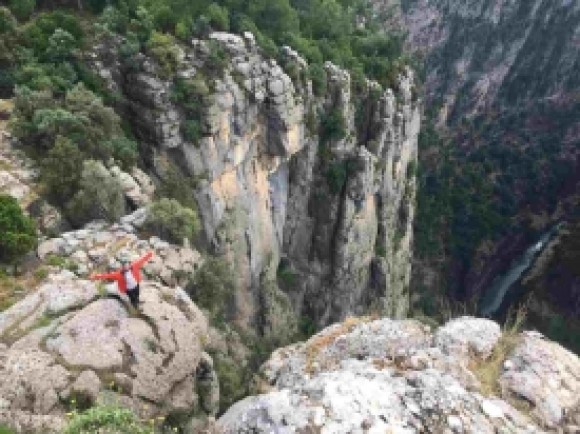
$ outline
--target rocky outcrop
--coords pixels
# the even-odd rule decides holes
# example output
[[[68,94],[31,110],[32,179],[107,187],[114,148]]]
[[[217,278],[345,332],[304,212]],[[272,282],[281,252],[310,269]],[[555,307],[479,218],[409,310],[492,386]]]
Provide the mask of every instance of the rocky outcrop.
[[[204,263],[200,253],[189,246],[181,246],[173,245],[154,236],[144,239],[140,238],[140,230],[145,222],[148,212],[148,208],[139,208],[135,212],[122,217],[119,222],[111,225],[105,222],[93,222],[78,230],[64,233],[57,237],[42,241],[37,248],[38,257],[47,265],[72,271],[80,277],[85,277],[94,272],[99,272],[119,268],[121,259],[135,260],[150,250],[155,253],[151,261],[145,264],[143,271],[148,278],[170,286],[180,285],[185,287],[195,272]]]
[[[141,291],[142,306],[139,313],[133,315],[119,299],[101,294],[94,283],[76,278],[71,272],[64,271],[52,275],[31,295],[0,314],[0,422],[13,427],[19,432],[60,432],[65,422],[65,413],[76,406],[85,406],[100,402],[130,407],[141,418],[168,416],[184,420],[215,415],[219,392],[211,358],[203,352],[208,333],[206,319],[183,291],[152,282],[143,283]]]
[[[487,320],[464,317],[453,320],[433,332],[426,326],[414,320],[398,321],[389,320],[351,319],[327,328],[306,342],[277,350],[261,369],[258,385],[263,394],[247,398],[236,404],[217,421],[224,433],[310,432],[331,433],[358,432],[450,432],[578,432],[580,420],[580,363],[578,357],[534,332],[525,332],[518,336],[503,336],[498,324]],[[490,379],[488,372],[495,372],[494,383],[498,394],[486,395],[482,392],[482,384]],[[511,346],[505,343],[513,338]]]
[[[95,68],[107,81],[111,89],[124,95],[127,114],[144,142],[149,144],[149,164],[162,179],[164,161],[180,169],[199,206],[207,241],[214,252],[227,258],[234,267],[237,281],[233,319],[240,325],[261,330],[288,329],[288,323],[277,325],[278,314],[307,315],[321,325],[373,307],[392,316],[403,317],[407,310],[415,187],[416,143],[420,120],[418,102],[412,99],[413,75],[411,71],[400,77],[395,93],[369,81],[359,95],[352,93],[349,73],[327,62],[323,89],[314,92],[305,61],[285,46],[283,66],[263,56],[251,34],[235,35],[214,32],[208,41],[195,40],[180,49],[177,69],[172,77],[163,79],[153,59],[140,54],[131,59],[131,68],[115,55],[120,41],[113,39],[95,48]],[[203,111],[196,119],[190,119],[193,100],[179,101],[175,84],[192,83]],[[202,136],[192,139],[186,132],[194,120]],[[224,70],[215,67],[215,52],[226,58]],[[208,95],[199,95],[200,89],[209,89]]]

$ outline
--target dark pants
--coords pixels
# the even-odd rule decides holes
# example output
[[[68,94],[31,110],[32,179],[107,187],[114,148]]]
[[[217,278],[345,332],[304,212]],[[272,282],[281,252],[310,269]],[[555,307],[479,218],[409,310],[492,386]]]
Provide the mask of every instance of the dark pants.
[[[132,305],[136,308],[138,308],[139,302],[139,298],[140,288],[138,284],[134,289],[130,290],[127,290],[127,295],[129,298]]]

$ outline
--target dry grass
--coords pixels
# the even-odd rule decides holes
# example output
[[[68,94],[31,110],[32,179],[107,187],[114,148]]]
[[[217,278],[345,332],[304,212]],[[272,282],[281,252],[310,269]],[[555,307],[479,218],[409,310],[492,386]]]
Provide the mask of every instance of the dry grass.
[[[502,334],[491,355],[485,360],[474,360],[470,366],[470,369],[481,383],[480,392],[485,396],[501,396],[501,391],[499,383],[499,378],[503,370],[503,364],[513,351],[519,342],[519,334],[526,318],[527,312],[527,307],[523,305],[516,310],[511,310],[502,330]]]
[[[44,267],[41,267],[33,271],[20,276],[0,275],[0,311],[5,310],[17,302],[22,299],[32,291],[47,277],[48,273]]]

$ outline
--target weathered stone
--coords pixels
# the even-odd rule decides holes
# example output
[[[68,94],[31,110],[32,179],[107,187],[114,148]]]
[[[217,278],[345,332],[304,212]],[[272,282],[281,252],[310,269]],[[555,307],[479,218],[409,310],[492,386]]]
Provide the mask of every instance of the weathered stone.
[[[91,403],[95,402],[99,393],[101,386],[101,381],[94,371],[90,370],[85,370],[80,374],[71,386],[71,393],[75,396],[79,396],[87,400]]]
[[[37,253],[40,259],[45,259],[49,255],[59,255],[64,247],[65,243],[64,239],[58,238],[54,238],[43,242],[39,245],[37,249]]]
[[[62,400],[74,397],[91,402],[100,401],[106,394],[98,373],[107,372],[115,381],[107,386],[115,390],[115,403],[130,407],[142,418],[192,413],[198,410],[199,397],[194,386],[196,378],[217,382],[212,368],[207,377],[200,378],[198,366],[205,370],[212,366],[211,358],[202,351],[207,338],[207,322],[201,313],[182,290],[167,288],[152,282],[143,282],[141,292],[141,311],[138,316],[130,316],[124,303],[115,298],[98,296],[94,283],[80,280],[70,273],[63,272],[52,276],[34,293],[0,314],[0,339],[5,343],[0,355],[0,422],[32,432],[59,432],[63,424],[63,416],[66,409]],[[218,397],[214,393],[204,397],[206,404],[199,415],[213,414]]]
[[[505,394],[521,397],[534,405],[533,413],[542,420],[550,427],[560,426],[565,415],[572,421],[576,418],[580,418],[580,362],[578,357],[555,343],[545,340],[542,335],[531,332],[523,333],[521,341],[507,361],[512,364],[513,368],[502,373],[499,382]]]
[[[226,433],[313,432],[343,433],[350,432],[436,432],[477,433],[516,432],[541,433],[545,424],[556,430],[568,430],[573,424],[554,420],[553,415],[538,399],[549,398],[566,410],[565,414],[572,420],[578,415],[577,393],[573,398],[570,391],[579,389],[579,359],[556,344],[525,334],[511,358],[543,380],[566,385],[562,392],[536,390],[524,398],[540,407],[533,418],[511,405],[513,397],[506,388],[499,397],[484,397],[460,375],[467,361],[457,355],[456,348],[466,346],[474,351],[471,362],[481,361],[481,355],[493,350],[498,340],[482,341],[481,333],[496,329],[490,321],[464,317],[448,323],[433,335],[422,325],[414,321],[370,320],[351,320],[327,328],[307,341],[276,350],[260,371],[256,385],[266,393],[248,397],[231,407],[218,421],[218,427]],[[407,359],[420,355],[431,360],[430,365],[407,367]],[[513,383],[502,377],[504,387],[513,387]],[[442,342],[454,351],[441,351]],[[458,324],[464,324],[468,332],[466,337]],[[542,369],[542,365],[555,367],[551,372]],[[536,359],[529,358],[535,350],[539,353]]]
[[[463,317],[452,320],[443,327],[438,330],[435,336],[435,341],[438,347],[449,354],[458,353],[466,356],[471,351],[483,358],[487,358],[502,334],[498,323],[476,318]]]

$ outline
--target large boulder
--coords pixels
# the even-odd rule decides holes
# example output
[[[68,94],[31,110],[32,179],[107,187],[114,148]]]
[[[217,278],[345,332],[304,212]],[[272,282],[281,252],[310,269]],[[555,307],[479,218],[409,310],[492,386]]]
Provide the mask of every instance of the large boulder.
[[[141,418],[165,417],[170,416],[185,419],[213,416],[219,395],[216,377],[211,359],[203,350],[208,338],[207,320],[183,291],[152,282],[142,283],[140,312],[130,311],[121,299],[106,295],[94,283],[79,279],[70,272],[63,271],[50,277],[38,290],[0,315],[0,422],[14,427],[20,432],[58,432],[64,424],[64,416],[74,402],[87,406],[100,402],[113,402],[132,409]]]
[[[577,432],[580,413],[580,361],[578,357],[536,333],[502,335],[497,324],[487,320],[464,317],[453,320],[432,334],[429,327],[413,320],[406,321],[358,319],[329,327],[305,342],[277,350],[261,368],[256,386],[262,394],[246,398],[233,406],[218,421],[218,427],[226,433],[408,433],[430,432],[449,433],[543,432],[547,430],[562,432]],[[497,387],[497,393],[486,393],[482,384],[490,381],[488,373],[496,373],[491,379]]]

